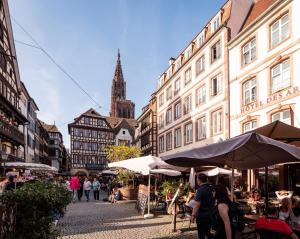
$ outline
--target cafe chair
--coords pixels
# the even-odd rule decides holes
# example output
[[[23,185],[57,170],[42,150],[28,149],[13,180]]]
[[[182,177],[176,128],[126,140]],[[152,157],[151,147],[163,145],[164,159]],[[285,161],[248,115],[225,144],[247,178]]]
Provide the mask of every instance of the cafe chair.
[[[291,237],[287,235],[283,234],[282,233],[270,230],[262,229],[258,229],[260,230],[256,230],[256,231],[260,237],[260,239],[291,239]]]

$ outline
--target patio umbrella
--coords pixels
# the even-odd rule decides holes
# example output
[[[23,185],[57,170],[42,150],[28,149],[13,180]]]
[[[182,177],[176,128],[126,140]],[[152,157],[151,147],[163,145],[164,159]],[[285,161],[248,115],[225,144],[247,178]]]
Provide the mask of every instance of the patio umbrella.
[[[265,167],[276,164],[294,162],[300,162],[300,148],[254,133],[247,133],[221,142],[197,148],[162,157],[167,163],[178,166],[187,167],[196,167],[204,163],[210,162],[210,165],[227,165],[234,169],[251,169]],[[233,196],[233,179],[231,190]],[[232,176],[234,176],[234,172],[232,169]]]
[[[98,174],[105,175],[114,175],[114,176],[118,174],[118,172],[117,171],[109,170],[104,170],[102,171]]]
[[[255,129],[252,131],[261,135],[266,136],[273,139],[298,146],[300,146],[300,128],[295,127],[277,120],[271,123]]]
[[[232,170],[230,170],[222,168],[216,167],[216,168],[209,170],[207,170],[200,173],[202,173],[208,176],[212,176],[225,175],[231,176],[232,174]],[[241,176],[241,173],[235,171],[234,174],[234,176]]]
[[[115,162],[108,164],[109,169],[110,168],[124,168],[135,172],[144,175],[149,175],[148,182],[148,213],[143,217],[148,218],[152,218],[153,216],[150,212],[150,182],[151,172],[152,170],[165,169],[165,173],[169,173],[177,169],[178,170],[185,170],[185,168],[177,167],[170,165],[159,158],[151,155],[147,155],[149,156],[146,156]]]
[[[195,168],[191,168],[190,174],[189,177],[189,183],[191,188],[195,188],[195,177],[196,175]]]

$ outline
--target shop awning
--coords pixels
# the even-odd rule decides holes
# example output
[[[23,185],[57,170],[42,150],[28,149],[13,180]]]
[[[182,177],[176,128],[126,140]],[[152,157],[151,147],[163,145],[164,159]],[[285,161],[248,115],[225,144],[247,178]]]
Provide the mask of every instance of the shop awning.
[[[6,167],[19,168],[34,170],[38,170],[53,171],[58,171],[58,169],[54,167],[44,164],[33,163],[19,162],[7,162],[4,164],[3,162],[1,165]]]

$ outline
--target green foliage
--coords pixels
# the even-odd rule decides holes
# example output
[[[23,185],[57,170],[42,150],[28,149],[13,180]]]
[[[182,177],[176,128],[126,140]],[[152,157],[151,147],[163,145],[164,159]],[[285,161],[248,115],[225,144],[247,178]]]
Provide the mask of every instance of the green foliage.
[[[69,192],[61,186],[46,182],[33,182],[31,183],[27,183],[21,187],[15,190],[8,191],[2,194],[0,198],[1,202],[7,207],[12,207],[17,204],[16,223],[15,231],[14,235],[10,234],[5,236],[5,238],[24,239],[52,239],[58,237],[58,232],[50,225],[53,221],[53,212],[56,211],[63,215],[66,207],[71,201]]]
[[[107,149],[108,153],[108,160],[109,158],[110,162],[114,162],[124,160],[141,156],[141,150],[135,146],[127,147],[129,146],[119,145],[114,145],[112,146],[111,146]]]
[[[180,183],[178,182],[180,181],[172,180],[167,180],[163,182],[162,186],[163,190],[162,194],[165,196],[166,196],[168,192],[175,193],[178,188]]]
[[[130,184],[130,182],[134,183],[134,180],[136,176],[135,177],[135,173],[129,170],[125,169],[122,169],[118,171],[117,180],[119,181],[123,181],[123,185],[128,187],[132,186]],[[134,188],[134,185],[133,186]]]

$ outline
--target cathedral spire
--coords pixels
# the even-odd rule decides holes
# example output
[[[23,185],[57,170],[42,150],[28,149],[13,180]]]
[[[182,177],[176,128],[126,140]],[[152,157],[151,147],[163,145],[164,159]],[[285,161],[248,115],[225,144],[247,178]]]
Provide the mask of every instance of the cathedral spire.
[[[118,48],[117,61],[115,71],[115,72],[113,80],[116,81],[124,81],[122,70],[120,55],[120,51]]]

